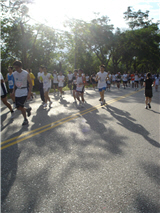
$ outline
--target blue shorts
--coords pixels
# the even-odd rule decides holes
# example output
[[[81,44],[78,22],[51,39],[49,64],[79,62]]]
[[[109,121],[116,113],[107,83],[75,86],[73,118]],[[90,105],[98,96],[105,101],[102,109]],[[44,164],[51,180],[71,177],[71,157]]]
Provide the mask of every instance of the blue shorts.
[[[105,92],[106,88],[107,87],[102,87],[104,88],[99,88],[99,92],[102,92],[103,89]]]

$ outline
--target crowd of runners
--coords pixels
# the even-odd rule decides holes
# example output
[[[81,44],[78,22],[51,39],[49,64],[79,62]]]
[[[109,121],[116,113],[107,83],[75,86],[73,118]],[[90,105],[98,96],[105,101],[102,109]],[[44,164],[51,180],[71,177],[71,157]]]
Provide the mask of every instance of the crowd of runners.
[[[137,72],[133,73],[126,73],[122,74],[119,72],[115,74],[105,71],[105,66],[101,65],[98,72],[94,73],[90,76],[84,73],[82,69],[74,70],[74,72],[69,71],[66,77],[60,70],[59,74],[55,69],[52,74],[47,71],[47,67],[43,66],[40,66],[37,76],[39,83],[39,88],[40,96],[44,109],[47,107],[48,101],[51,108],[52,102],[49,93],[52,87],[55,94],[59,95],[61,99],[64,93],[63,88],[67,84],[73,96],[74,100],[79,106],[83,107],[85,103],[84,94],[85,88],[91,87],[95,90],[98,89],[100,96],[99,102],[104,106],[105,102],[104,95],[106,90],[111,91],[111,85],[119,90],[122,86],[125,90],[128,86],[136,90],[139,88],[145,87],[146,106],[145,107],[146,109],[151,108],[152,88],[153,84],[155,87],[155,91],[158,91],[158,87],[160,79],[158,74],[154,75],[150,73],[142,74]],[[33,91],[35,77],[30,68],[26,70],[22,69],[22,62],[18,61],[13,62],[13,67],[8,67],[8,73],[5,80],[0,72],[1,82],[1,99],[4,104],[8,107],[11,113],[11,118],[14,119],[14,108],[20,110],[24,118],[22,125],[27,125],[28,121],[27,116],[29,117],[31,114],[31,107],[26,108],[24,103],[28,100],[31,100],[36,97],[36,93],[31,92]],[[13,108],[7,100],[7,93],[6,82],[8,82],[9,93],[11,98],[13,102]]]

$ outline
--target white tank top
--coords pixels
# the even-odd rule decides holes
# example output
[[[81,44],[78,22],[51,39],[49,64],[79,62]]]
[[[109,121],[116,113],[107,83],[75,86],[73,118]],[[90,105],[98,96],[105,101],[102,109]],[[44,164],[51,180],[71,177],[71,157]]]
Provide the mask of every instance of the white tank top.
[[[21,73],[20,73],[16,71],[13,73],[14,78],[15,82],[16,89],[15,94],[16,98],[17,97],[27,96],[28,94],[27,84],[27,80],[28,72],[24,70],[23,69]]]
[[[76,90],[78,91],[82,91],[84,86],[83,83],[83,77],[81,76],[82,77],[77,77],[77,86]],[[81,85],[78,84],[83,84]]]

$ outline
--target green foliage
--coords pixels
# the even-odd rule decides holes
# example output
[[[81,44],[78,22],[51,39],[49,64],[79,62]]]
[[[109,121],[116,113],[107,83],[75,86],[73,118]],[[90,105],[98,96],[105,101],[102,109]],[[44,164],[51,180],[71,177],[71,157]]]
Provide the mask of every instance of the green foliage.
[[[98,72],[100,64],[105,64],[107,70],[115,73],[119,71],[124,72],[134,71],[145,72],[149,71],[154,72],[160,70],[160,34],[158,26],[158,23],[152,23],[152,20],[148,20],[149,15],[149,11],[143,12],[140,10],[136,12],[132,11],[130,6],[124,14],[125,21],[127,21],[131,30],[127,30],[123,32],[119,29],[114,30],[114,26],[110,24],[110,19],[106,16],[99,17],[99,14],[95,14],[95,18],[89,22],[75,19],[68,20],[65,24],[66,27],[69,27],[70,31],[57,31],[50,27],[40,24],[32,26],[27,23],[30,19],[28,13],[28,9],[27,5],[34,1],[28,0],[23,0],[19,1],[13,0],[8,1],[2,0],[1,3],[2,12],[1,31],[2,46],[1,47],[1,61],[2,71],[5,77],[7,71],[7,67],[12,64],[15,59],[21,60],[23,64],[23,68],[32,68],[33,72],[36,76],[40,65],[45,65],[48,67],[48,71],[52,73],[55,68],[58,72],[62,70],[66,75],[70,69],[72,71],[76,68],[81,68],[90,75],[94,72]]]

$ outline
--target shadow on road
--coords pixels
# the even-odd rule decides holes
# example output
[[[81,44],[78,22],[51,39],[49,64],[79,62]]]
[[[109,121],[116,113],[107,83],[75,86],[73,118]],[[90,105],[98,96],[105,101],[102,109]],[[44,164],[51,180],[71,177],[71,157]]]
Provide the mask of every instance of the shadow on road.
[[[10,191],[11,188],[14,183],[15,179],[16,179],[17,167],[17,162],[20,155],[20,151],[18,149],[18,145],[16,144],[13,146],[8,148],[1,151],[1,199],[2,205]]]
[[[150,134],[142,125],[134,123],[133,121],[136,121],[132,118],[131,118],[129,113],[114,107],[110,105],[106,105],[106,109],[117,121],[118,119],[118,124],[122,126],[132,132],[134,132],[141,135],[142,136],[152,145],[158,148],[160,148],[160,144],[156,141],[149,137],[149,133]]]

